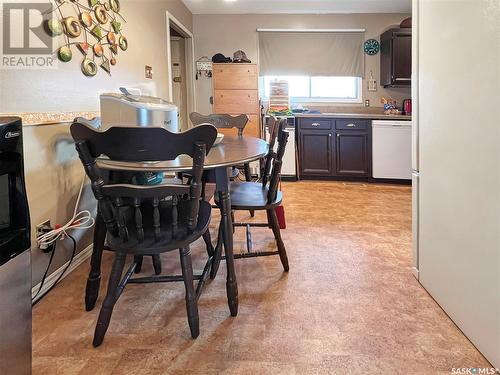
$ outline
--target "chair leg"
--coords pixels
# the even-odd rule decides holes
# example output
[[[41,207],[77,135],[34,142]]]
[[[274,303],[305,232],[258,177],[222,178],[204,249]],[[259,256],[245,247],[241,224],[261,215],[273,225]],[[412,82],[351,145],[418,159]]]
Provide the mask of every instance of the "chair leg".
[[[247,182],[251,182],[252,181],[252,177],[249,163],[245,163],[244,166],[245,179]],[[253,218],[255,215],[255,211],[253,210],[249,210],[250,216]]]
[[[209,257],[212,257],[214,254],[214,248],[212,243],[211,236],[209,229],[207,229],[205,233],[203,235],[203,239],[206,245],[206,250]]]
[[[268,216],[277,244],[279,255],[285,272],[289,272],[289,265],[286,250],[284,244],[282,240],[278,221],[275,210],[271,209],[272,210],[268,210]]]
[[[143,261],[143,256],[141,255],[136,255],[138,256],[134,256],[134,261],[136,264],[136,266],[134,272],[137,274],[141,272]]]
[[[244,169],[245,179],[247,182],[251,182],[252,181],[251,170],[250,172],[250,167],[249,163],[245,163],[244,165]]]
[[[86,311],[91,311],[95,306],[98,297],[101,277],[100,272],[101,268],[102,254],[107,230],[101,215],[98,213],[96,216],[96,222],[94,230],[94,242],[91,260],[91,270],[90,270],[86,286],[85,301],[85,305]]]
[[[121,279],[123,271],[125,265],[126,255],[121,253],[116,253],[108,284],[107,293],[100,312],[96,326],[93,343],[94,348],[101,345],[109,325],[114,306],[117,300],[118,294],[118,289]]]
[[[162,267],[160,255],[158,254],[154,255],[152,255],[152,258],[154,270],[156,275],[160,275],[162,271]]]
[[[235,221],[235,214],[233,210],[231,210],[231,222],[234,223]],[[233,225],[232,229],[233,235],[235,232],[235,228]]]
[[[186,300],[186,305],[188,320],[192,338],[194,339],[199,336],[199,315],[198,310],[197,299],[193,283],[193,273],[191,255],[189,246],[188,246],[179,250],[180,254],[180,258],[183,278],[185,286],[186,292],[185,298]]]
[[[216,276],[219,268],[222,254],[223,240],[222,228],[223,226],[223,221],[221,220],[218,231],[218,237],[217,244],[214,250],[214,256],[210,273],[210,278],[214,280]]]
[[[221,213],[221,223],[227,271],[226,284],[226,288],[228,299],[228,304],[230,311],[232,317],[237,316],[238,310],[238,291],[234,261],[233,244],[233,238],[231,230],[234,230],[233,222],[231,212],[230,198],[228,192],[221,192],[219,202],[220,200],[222,208]]]

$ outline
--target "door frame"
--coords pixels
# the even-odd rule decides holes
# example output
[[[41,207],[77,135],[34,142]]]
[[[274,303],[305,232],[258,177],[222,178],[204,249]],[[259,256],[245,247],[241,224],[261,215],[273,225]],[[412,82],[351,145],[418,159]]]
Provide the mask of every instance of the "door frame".
[[[185,55],[186,69],[187,109],[188,114],[196,111],[196,93],[195,80],[194,39],[193,33],[183,24],[168,11],[166,13],[166,25],[167,47],[168,91],[168,100],[173,102],[173,74],[172,67],[171,44],[171,37],[170,28],[175,29],[178,33],[182,35],[185,41]]]

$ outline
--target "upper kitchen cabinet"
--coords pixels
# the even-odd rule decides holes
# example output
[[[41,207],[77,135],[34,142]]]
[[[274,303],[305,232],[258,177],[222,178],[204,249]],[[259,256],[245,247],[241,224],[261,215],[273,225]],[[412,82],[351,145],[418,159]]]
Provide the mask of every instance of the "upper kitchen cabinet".
[[[387,31],[382,34],[380,38],[381,45],[380,62],[380,78],[381,84],[385,87],[402,87],[411,85],[411,73],[412,69],[411,65],[412,35],[412,29],[407,29],[395,28]]]

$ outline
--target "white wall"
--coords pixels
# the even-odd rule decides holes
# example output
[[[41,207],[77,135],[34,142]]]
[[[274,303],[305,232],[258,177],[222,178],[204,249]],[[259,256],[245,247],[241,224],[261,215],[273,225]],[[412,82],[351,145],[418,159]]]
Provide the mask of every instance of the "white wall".
[[[500,369],[500,110],[500,2],[488,0],[420,0],[414,3],[414,14],[418,8],[419,50],[419,81],[418,115],[420,142],[420,206],[419,269],[421,283],[465,334],[493,365]]]
[[[86,77],[81,73],[81,54],[73,47],[73,60],[68,63],[59,63],[59,68],[55,70],[0,70],[0,113],[95,111],[99,109],[99,93],[117,91],[120,86],[138,87],[160,97],[168,98],[168,78],[166,27],[166,11],[170,12],[188,28],[192,31],[192,15],[180,0],[122,0],[122,15],[128,21],[123,26],[123,32],[129,43],[129,49],[125,52],[119,52],[116,66],[112,67],[111,77],[99,67],[99,74],[92,78]],[[152,66],[154,73],[153,80],[145,79],[145,65]]]
[[[114,91],[124,84],[139,87],[166,98],[168,94],[167,44],[166,37],[166,10],[172,14],[189,29],[192,30],[192,15],[180,0],[121,0],[123,15],[128,21],[124,28],[124,33],[128,38],[130,47],[126,53],[120,52],[117,58],[119,63],[113,68],[111,77],[101,70],[95,78],[87,78],[81,73],[79,52],[74,51],[74,60],[66,64],[61,63],[59,69],[52,71],[38,71],[24,70],[12,71],[0,70],[0,113],[61,112],[76,112],[95,111],[99,109],[98,94],[105,91]],[[54,224],[64,224],[72,216],[83,173],[83,169],[75,151],[69,131],[69,124],[24,126],[25,172],[33,235],[37,224],[49,219]],[[32,263],[33,285],[38,285],[48,263],[49,255],[42,253],[32,240]],[[72,245],[70,241],[59,242],[58,248],[51,271],[55,270],[67,261],[71,253]],[[92,243],[92,230],[75,233],[78,239],[78,253]],[[95,209],[95,201],[88,186],[84,192],[80,209]],[[154,70],[154,80],[149,80],[144,77],[144,65],[151,65]]]
[[[256,28],[366,28],[366,39],[373,38],[379,39],[380,34],[392,26],[398,26],[403,19],[409,16],[408,14],[330,14],[318,15],[310,14],[306,15],[286,14],[239,14],[237,15],[194,15],[195,58],[197,59],[205,55],[210,58],[216,53],[220,52],[227,56],[232,57],[234,52],[240,49],[244,51],[252,62],[258,62],[258,36]],[[372,106],[381,107],[380,97],[391,97],[401,104],[403,99],[410,97],[410,88],[386,89],[379,87],[378,92],[368,92],[364,81],[363,86],[363,99],[369,99]],[[211,94],[211,80],[203,77],[197,81],[197,102],[198,110],[203,113],[211,113],[211,106],[209,100]],[[379,64],[380,54],[373,56],[366,56],[366,76],[372,70],[376,80],[379,81]],[[321,56],[314,56],[310,58],[321,58]]]

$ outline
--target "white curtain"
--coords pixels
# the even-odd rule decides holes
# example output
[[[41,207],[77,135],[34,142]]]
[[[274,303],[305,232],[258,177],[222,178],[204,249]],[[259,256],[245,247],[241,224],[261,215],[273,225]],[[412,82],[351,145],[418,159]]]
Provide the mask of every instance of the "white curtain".
[[[298,32],[288,31],[284,32],[268,31],[259,31],[260,76],[287,75],[316,76],[339,76],[364,77],[364,54],[363,50],[364,32]]]

